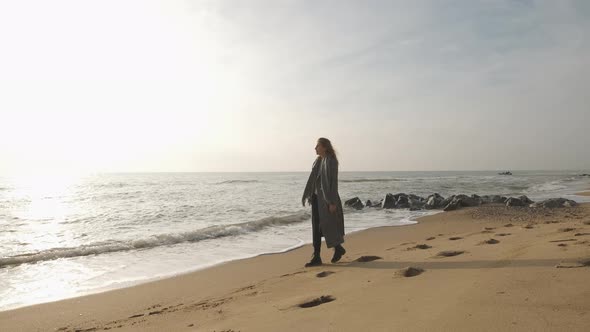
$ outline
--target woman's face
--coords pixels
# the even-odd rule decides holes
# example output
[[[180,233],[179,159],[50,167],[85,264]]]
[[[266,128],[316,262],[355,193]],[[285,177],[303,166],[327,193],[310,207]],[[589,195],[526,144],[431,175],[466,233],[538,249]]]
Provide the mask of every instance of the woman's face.
[[[326,150],[324,146],[321,143],[317,142],[315,149],[317,155],[324,155]]]

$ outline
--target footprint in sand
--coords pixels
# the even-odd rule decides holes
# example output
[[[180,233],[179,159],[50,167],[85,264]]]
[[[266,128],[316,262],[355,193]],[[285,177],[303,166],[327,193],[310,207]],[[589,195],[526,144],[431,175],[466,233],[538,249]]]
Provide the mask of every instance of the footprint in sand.
[[[451,237],[448,239],[454,241],[455,240],[459,240],[463,238],[461,237]]]
[[[565,242],[578,241],[575,239],[564,239],[560,240],[556,240],[548,241],[554,243],[561,242]]]
[[[408,250],[415,249],[429,249],[433,247],[426,244],[419,244],[411,248],[408,248]]]
[[[491,230],[495,229],[495,227],[484,227],[484,230]]]
[[[480,243],[481,244],[496,244],[500,242],[500,241],[497,240],[492,238],[492,239],[487,240]]]
[[[308,271],[297,271],[299,272],[295,272],[286,274],[280,276],[281,278],[290,276],[298,274],[306,273]]]
[[[575,228],[565,227],[567,228],[561,228],[557,230],[560,232],[570,232],[575,230]]]
[[[442,251],[437,254],[438,257],[451,257],[460,255],[466,252],[464,251],[455,250],[452,250],[448,251]]]
[[[398,271],[398,275],[405,277],[414,277],[419,275],[423,273],[424,271],[424,269],[417,267],[408,267]]]
[[[560,244],[557,245],[561,247],[565,247],[568,245],[564,243],[560,243]]]
[[[511,233],[499,233],[495,235],[498,236],[502,236],[500,237],[507,236],[511,235]]]
[[[534,227],[535,226],[528,224],[530,225],[526,225],[522,228],[529,229],[533,229]]]
[[[430,237],[426,239],[428,241],[433,240],[436,238],[434,237]]]
[[[336,300],[335,298],[330,295],[325,295],[327,296],[322,296],[318,298],[316,298],[310,301],[304,302],[298,305],[301,308],[309,308],[321,305],[322,304],[331,302]]]
[[[573,268],[590,267],[590,258],[586,259],[584,259],[579,261],[575,263],[561,263],[556,266],[556,268]]]
[[[330,271],[322,271],[324,272],[317,273],[316,276],[318,278],[323,278],[335,273],[336,272]]]
[[[382,259],[382,257],[376,256],[361,256],[354,261],[359,262],[370,262],[376,260]]]
[[[514,225],[510,223],[506,224],[505,223],[504,227],[513,227]]]
[[[574,236],[583,236],[590,235],[590,233],[575,233]]]

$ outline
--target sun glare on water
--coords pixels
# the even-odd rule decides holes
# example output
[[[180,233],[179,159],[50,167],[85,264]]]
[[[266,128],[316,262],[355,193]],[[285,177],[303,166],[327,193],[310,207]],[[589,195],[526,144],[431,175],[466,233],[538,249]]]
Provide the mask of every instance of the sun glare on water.
[[[32,249],[41,250],[66,245],[67,237],[61,230],[61,224],[72,212],[67,200],[71,199],[72,190],[80,180],[78,176],[52,175],[23,175],[11,177],[8,181],[14,189],[8,193],[10,201],[15,202],[11,208],[12,217],[30,230],[26,232],[19,232],[19,241]]]

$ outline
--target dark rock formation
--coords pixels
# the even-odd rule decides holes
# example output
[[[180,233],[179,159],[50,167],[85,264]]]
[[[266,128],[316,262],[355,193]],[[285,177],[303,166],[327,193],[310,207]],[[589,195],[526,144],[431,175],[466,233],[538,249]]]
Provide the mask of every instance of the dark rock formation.
[[[386,209],[390,209],[395,208],[397,198],[392,194],[386,194],[386,195],[383,201],[382,202],[382,208]]]
[[[428,197],[424,206],[427,209],[437,209],[445,207],[442,204],[444,200],[444,197],[443,197],[437,193],[428,196]]]
[[[455,210],[461,207],[460,204],[460,200],[456,200],[454,199],[446,205],[443,210],[446,211],[450,211]]]
[[[507,207],[523,206],[528,205],[520,199],[519,198],[511,197],[507,199],[506,204]]]
[[[407,195],[403,194],[398,197],[396,204],[396,208],[408,208],[410,207],[409,198]]]
[[[425,202],[423,198],[421,196],[420,199],[417,199],[409,198],[409,203],[410,209],[411,211],[420,210],[424,208],[425,204]]]
[[[455,196],[456,195],[452,195],[444,199],[441,203],[441,207],[445,207],[454,200]]]
[[[530,204],[530,207],[537,208],[537,207],[548,208],[549,208],[572,207],[578,205],[575,201],[563,198],[553,198],[542,201]]]
[[[529,205],[533,203],[535,203],[526,196],[524,195],[521,196],[519,196],[519,198],[525,205]]]
[[[447,204],[443,210],[446,211],[456,210],[457,208],[464,207],[469,207],[478,206],[482,204],[482,198],[477,195],[468,196],[462,194],[460,195],[455,195],[451,201]]]
[[[345,206],[348,206],[353,208],[357,210],[360,210],[364,208],[364,204],[362,202],[358,197],[355,197],[346,201],[345,202]]]

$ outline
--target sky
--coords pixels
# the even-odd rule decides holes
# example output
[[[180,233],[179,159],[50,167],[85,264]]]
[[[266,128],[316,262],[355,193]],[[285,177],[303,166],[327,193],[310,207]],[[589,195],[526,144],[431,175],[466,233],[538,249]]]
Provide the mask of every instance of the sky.
[[[531,1],[434,1],[303,1],[263,0],[238,1],[114,0],[88,1],[0,0],[0,173],[61,172],[308,171],[315,157],[313,148],[318,137],[329,137],[338,151],[341,171],[578,169],[590,169],[590,1]]]

